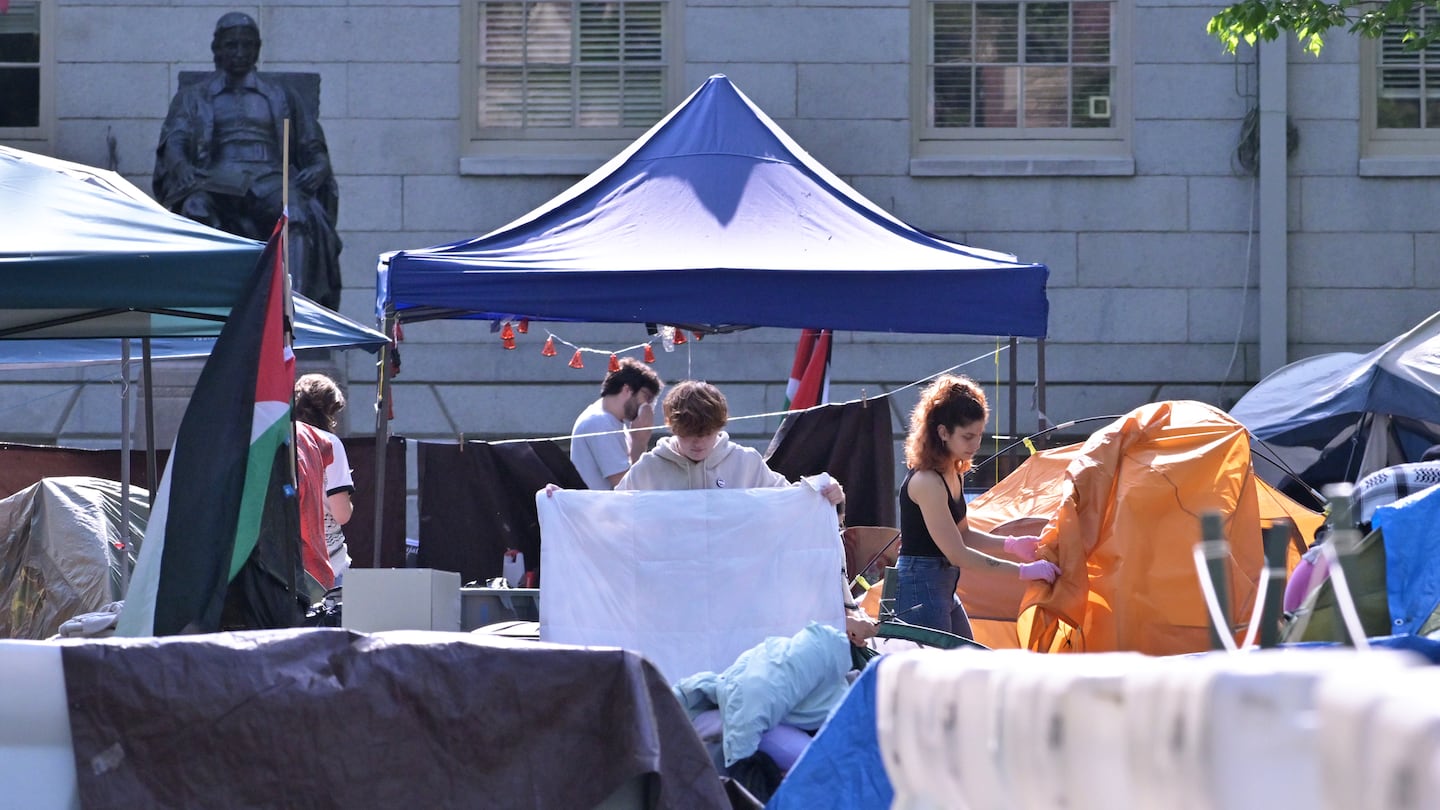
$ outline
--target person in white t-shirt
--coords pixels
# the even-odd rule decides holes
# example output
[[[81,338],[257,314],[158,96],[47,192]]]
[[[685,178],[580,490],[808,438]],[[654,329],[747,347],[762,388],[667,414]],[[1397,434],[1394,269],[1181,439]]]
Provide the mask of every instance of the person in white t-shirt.
[[[608,373],[602,382],[601,396],[581,413],[574,423],[570,445],[570,459],[589,488],[595,490],[611,490],[646,450],[654,420],[654,404],[663,386],[661,379],[650,367],[632,358],[622,358],[616,370]]]
[[[346,398],[337,384],[325,374],[311,373],[297,378],[294,390],[294,416],[296,420],[314,426],[330,444],[333,451],[332,461],[325,469],[325,530],[327,550],[335,577],[335,585],[340,586],[345,572],[351,563],[342,527],[352,516],[354,484],[343,443],[334,432],[337,426],[337,416],[346,406]]]

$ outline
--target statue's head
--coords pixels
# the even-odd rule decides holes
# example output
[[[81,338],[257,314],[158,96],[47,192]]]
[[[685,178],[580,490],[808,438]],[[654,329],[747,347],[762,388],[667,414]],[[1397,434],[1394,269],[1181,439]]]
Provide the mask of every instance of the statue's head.
[[[228,12],[220,17],[215,27],[214,33],[217,38],[222,31],[231,28],[246,27],[256,32],[258,37],[258,25],[250,15],[242,12]]]
[[[228,12],[220,17],[217,22],[212,40],[212,52],[217,69],[233,75],[243,75],[253,70],[257,62],[261,43],[258,26],[252,17],[242,12]]]

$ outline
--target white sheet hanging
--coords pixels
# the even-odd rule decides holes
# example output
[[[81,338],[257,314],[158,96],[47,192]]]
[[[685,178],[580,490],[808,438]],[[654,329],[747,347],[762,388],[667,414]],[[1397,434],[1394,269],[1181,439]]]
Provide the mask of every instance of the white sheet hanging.
[[[771,636],[792,636],[813,620],[843,630],[842,553],[834,507],[808,486],[769,489],[650,492],[563,491],[536,494],[542,539],[540,620],[542,640],[561,643],[621,646],[642,652],[671,683],[697,672],[726,670],[741,653]]]

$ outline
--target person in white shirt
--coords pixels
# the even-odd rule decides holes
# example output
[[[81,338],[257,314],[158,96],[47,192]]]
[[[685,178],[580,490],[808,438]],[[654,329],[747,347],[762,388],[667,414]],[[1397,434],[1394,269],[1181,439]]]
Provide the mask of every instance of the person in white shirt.
[[[612,490],[633,464],[646,450],[654,420],[653,405],[664,383],[650,367],[631,358],[622,358],[616,370],[608,373],[602,382],[601,396],[581,413],[574,423],[570,445],[570,459],[590,490]]]

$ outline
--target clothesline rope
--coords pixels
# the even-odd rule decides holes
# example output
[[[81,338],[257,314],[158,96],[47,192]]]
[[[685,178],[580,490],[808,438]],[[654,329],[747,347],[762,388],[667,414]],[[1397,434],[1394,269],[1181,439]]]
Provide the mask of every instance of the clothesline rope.
[[[785,410],[729,417],[728,422],[735,422],[785,416],[791,413],[804,412],[831,405],[846,405],[891,397],[908,389],[922,385],[944,374],[950,373],[992,357],[998,357],[999,353],[1009,349],[1009,345],[1001,345],[992,350],[889,391],[882,392],[874,396],[868,395],[841,403],[826,403],[795,411]],[[649,428],[625,428],[620,430],[542,437],[506,439],[486,442],[491,445],[514,444],[541,441],[567,441],[572,439],[630,433],[639,430],[668,431],[668,427],[662,423]],[[456,438],[462,445],[465,441],[462,434]]]

